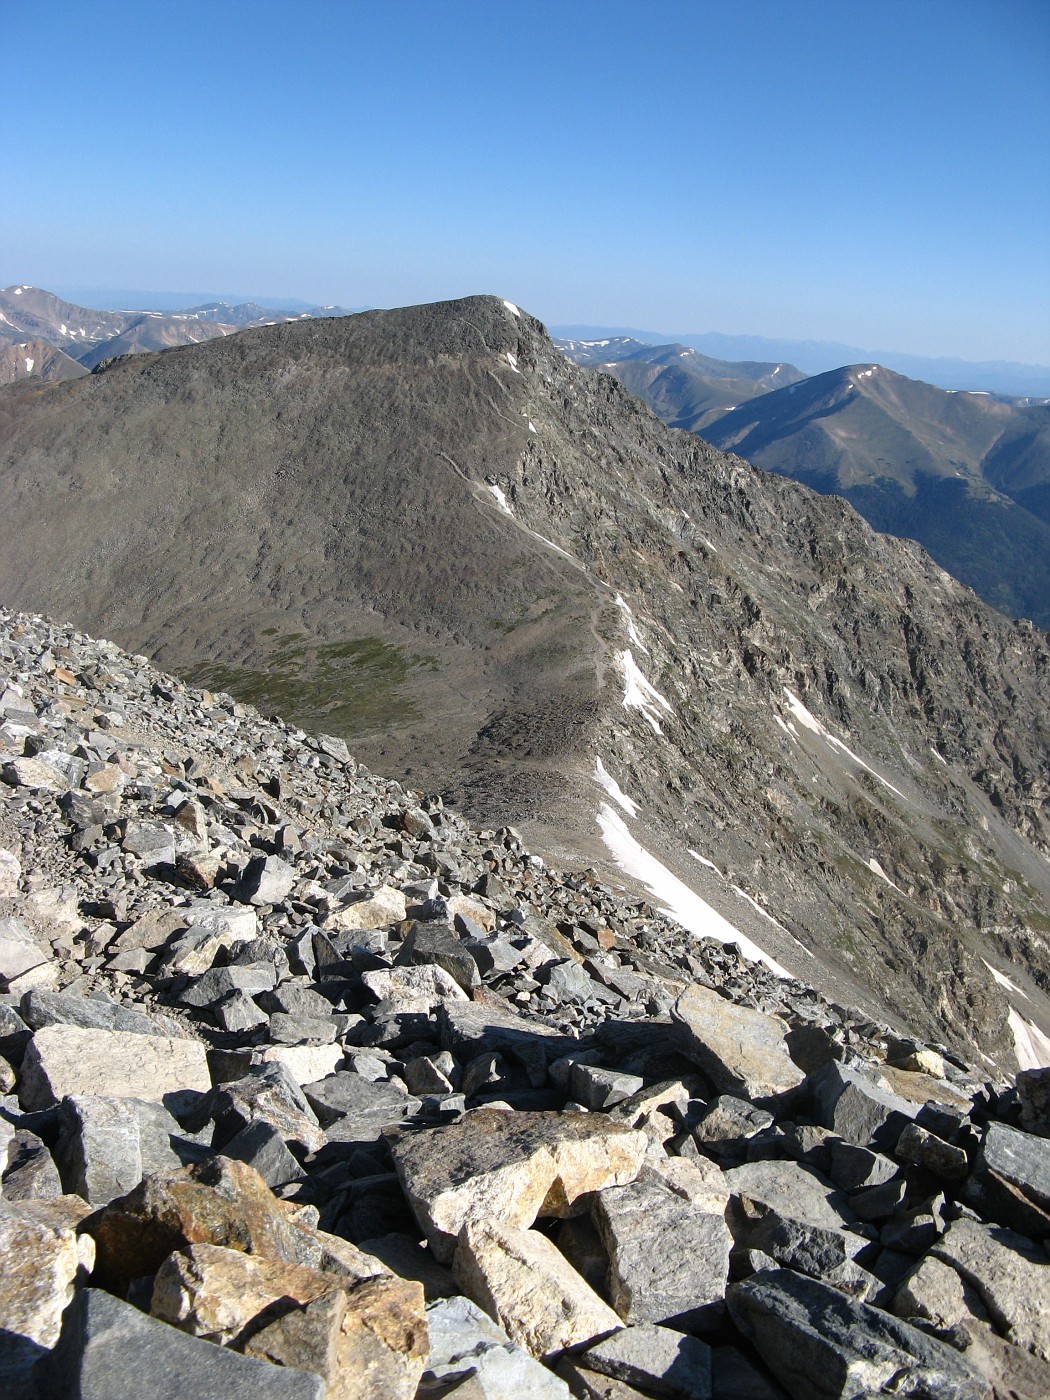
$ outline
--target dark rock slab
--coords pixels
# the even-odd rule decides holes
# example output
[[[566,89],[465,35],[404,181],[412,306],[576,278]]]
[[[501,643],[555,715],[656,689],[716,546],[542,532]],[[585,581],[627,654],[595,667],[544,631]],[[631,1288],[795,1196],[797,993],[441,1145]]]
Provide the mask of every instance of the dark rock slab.
[[[652,1395],[678,1397],[682,1400],[710,1400],[712,1393],[712,1355],[710,1347],[698,1339],[665,1327],[645,1324],[623,1329],[584,1352],[579,1358],[582,1366],[639,1387]]]
[[[924,1400],[992,1400],[992,1387],[956,1350],[875,1307],[852,1299],[825,1284],[784,1269],[762,1271],[731,1287],[726,1298],[733,1321],[795,1400],[846,1400],[889,1393]]]
[[[850,1143],[878,1151],[893,1151],[906,1124],[916,1117],[920,1107],[879,1084],[874,1075],[855,1067],[829,1061],[823,1068],[808,1076],[806,1086],[816,1120]]]
[[[47,1365],[45,1391],[51,1400],[157,1400],[250,1400],[324,1400],[326,1386],[319,1376],[259,1361],[199,1339],[152,1318],[110,1294],[96,1289],[83,1289],[65,1313],[61,1337]]]

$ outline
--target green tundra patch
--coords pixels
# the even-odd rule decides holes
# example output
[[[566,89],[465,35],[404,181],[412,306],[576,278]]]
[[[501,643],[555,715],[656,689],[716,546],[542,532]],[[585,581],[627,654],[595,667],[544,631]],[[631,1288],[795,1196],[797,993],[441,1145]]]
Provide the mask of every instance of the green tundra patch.
[[[410,670],[417,668],[436,669],[435,657],[407,653],[404,649],[373,636],[339,643],[317,643],[304,634],[294,633],[278,637],[262,664],[251,666],[209,662],[193,671],[192,683],[213,690],[222,690],[265,713],[276,713],[307,730],[327,730],[344,735],[365,734],[418,717],[416,706],[401,693]]]

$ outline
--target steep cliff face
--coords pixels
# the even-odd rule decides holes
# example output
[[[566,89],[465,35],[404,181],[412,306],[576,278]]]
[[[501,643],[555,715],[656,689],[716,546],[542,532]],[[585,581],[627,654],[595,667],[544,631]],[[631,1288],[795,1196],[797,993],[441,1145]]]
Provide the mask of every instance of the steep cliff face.
[[[1008,978],[1025,1016],[1050,1030],[1050,837],[1047,637],[986,608],[913,545],[874,534],[851,509],[665,428],[615,382],[567,363],[536,320],[495,297],[270,328],[128,361],[73,384],[9,389],[0,402],[0,509],[6,522],[0,592],[8,604],[55,613],[156,657],[170,668],[347,739],[370,765],[443,793],[480,820],[521,824],[535,849],[630,874],[691,927],[749,941],[781,967],[954,1043],[1010,1057]]]

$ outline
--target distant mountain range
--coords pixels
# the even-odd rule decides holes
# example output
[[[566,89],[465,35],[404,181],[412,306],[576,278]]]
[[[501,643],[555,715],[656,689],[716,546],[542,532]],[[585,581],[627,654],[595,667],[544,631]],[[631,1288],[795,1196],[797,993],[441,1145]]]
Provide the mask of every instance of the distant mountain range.
[[[552,335],[567,340],[597,341],[624,338],[651,345],[678,344],[725,361],[790,362],[810,376],[853,363],[878,363],[904,374],[947,389],[980,390],[1020,397],[1050,398],[1050,367],[1003,361],[972,362],[948,357],[925,357],[896,351],[867,349],[833,342],[772,339],[756,336],[731,336],[719,333],[668,333],[621,327],[612,328],[587,325],[562,325],[550,327]]]
[[[877,364],[845,367],[748,401],[701,430],[711,444],[739,453],[757,466],[789,476],[822,492],[845,496],[876,529],[919,540],[942,565],[999,609],[1050,628],[1050,406],[1002,402],[989,395],[949,392],[907,378]]]
[[[179,311],[149,310],[97,310],[68,302],[47,291],[27,285],[13,285],[0,291],[0,348],[14,345],[19,353],[0,355],[0,385],[25,377],[70,377],[90,371],[102,362],[125,354],[154,351],[220,337],[251,326],[345,314],[339,307],[313,307],[293,314],[251,303],[232,305],[222,302],[210,302]],[[30,347],[44,343],[63,353],[62,363]]]
[[[806,379],[792,364],[716,361],[682,345],[645,345],[632,339],[610,337],[594,341],[562,340],[557,343],[574,362],[611,374],[669,425],[698,434],[717,447],[738,453],[755,465],[799,481],[822,493],[843,496],[877,529],[919,541],[942,566],[998,609],[1050,629],[1050,403],[987,393],[943,390],[872,363],[844,367]]]
[[[732,363],[708,357],[680,344],[648,345],[627,337],[591,341],[563,340],[555,341],[567,356],[581,366],[600,369],[616,378],[632,393],[643,400],[670,426],[698,433],[728,410],[770,390],[802,381],[805,375],[791,364],[747,361]]]

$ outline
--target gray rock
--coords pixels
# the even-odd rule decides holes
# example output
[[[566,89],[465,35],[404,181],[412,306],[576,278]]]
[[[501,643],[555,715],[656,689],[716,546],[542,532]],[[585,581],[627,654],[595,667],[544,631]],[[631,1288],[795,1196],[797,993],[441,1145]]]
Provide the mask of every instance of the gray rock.
[[[273,1124],[258,1117],[248,1124],[222,1147],[223,1155],[246,1163],[254,1168],[272,1189],[305,1179],[306,1173],[288,1148],[281,1134]]]
[[[47,963],[52,955],[37,943],[28,925],[21,918],[7,917],[0,920],[0,985],[5,986],[25,973]]]
[[[254,1066],[239,1079],[219,1084],[210,1090],[183,1120],[190,1131],[200,1131],[209,1122],[215,1122],[214,1145],[219,1151],[245,1127],[259,1119],[271,1124],[285,1141],[295,1141],[306,1151],[316,1151],[326,1142],[325,1135],[309,1102],[286,1066],[277,1060]]]
[[[218,1026],[229,1032],[248,1032],[268,1024],[268,1018],[264,1012],[259,1009],[252,997],[242,990],[235,990],[210,1008]]]
[[[864,1242],[843,1232],[796,1219],[769,1207],[752,1202],[744,1197],[733,1215],[734,1238],[750,1250],[760,1252],[777,1264],[818,1279],[854,1297],[868,1302],[880,1292],[880,1281],[854,1261],[853,1256]]]
[[[144,1035],[177,1036],[184,1033],[174,1018],[156,1013],[150,1013],[96,996],[87,997],[47,990],[31,990],[23,996],[20,1003],[20,1011],[27,1025],[36,1031],[50,1025],[70,1025],[88,1029],[105,1030]]]
[[[590,1207],[609,1260],[607,1296],[620,1317],[627,1323],[679,1321],[690,1329],[717,1321],[725,1293],[732,1240],[723,1215],[705,1210],[652,1179],[597,1192]]]
[[[935,1203],[927,1203],[896,1214],[882,1228],[879,1239],[885,1248],[920,1257],[934,1243],[944,1228]],[[943,1204],[943,1198],[939,1198],[939,1204]]]
[[[3,1165],[0,1195],[7,1201],[56,1198],[64,1193],[58,1169],[45,1143],[33,1133],[25,1128],[13,1132],[5,1152],[0,1149],[0,1161]]]
[[[540,980],[558,1001],[585,1001],[593,995],[594,987],[590,978],[580,964],[570,959],[546,966],[543,970]]]
[[[1050,1362],[1050,1264],[1045,1251],[1028,1239],[1002,1227],[985,1225],[965,1217],[954,1222],[932,1248],[933,1256],[953,1268],[976,1289],[993,1320],[1010,1341]]]
[[[60,1105],[60,1129],[55,1154],[66,1190],[100,1206],[133,1189],[145,1174],[174,1169],[208,1155],[210,1150],[201,1140],[188,1137],[174,1117],[162,1105],[143,1100],[94,1096],[69,1096]]]
[[[965,1177],[969,1168],[966,1152],[961,1148],[953,1146],[918,1124],[912,1123],[905,1127],[898,1141],[896,1155],[906,1161],[919,1165],[945,1182],[959,1182]]]
[[[833,1061],[808,1077],[806,1084],[817,1121],[854,1145],[880,1150],[892,1150],[908,1122],[915,1118],[918,1107],[877,1082],[873,1074]]]
[[[269,1017],[270,1038],[273,1043],[292,1045],[307,1044],[330,1044],[337,1039],[337,1026],[332,1016],[318,1017],[276,1012]]]
[[[436,1009],[441,1047],[451,1052],[460,1063],[465,1063],[482,1054],[498,1054],[521,1065],[533,1087],[541,1087],[547,1080],[547,1064],[562,1056],[567,1050],[577,1048],[578,1043],[560,1034],[541,1022],[527,1020],[508,1009],[469,1003],[444,1003]]]
[[[719,1091],[757,1102],[778,1098],[796,1088],[804,1079],[803,1073],[790,1058],[786,1043],[787,1025],[778,1019],[733,1003],[707,987],[698,984],[690,987],[673,1006],[671,1014],[682,1050],[698,1064]]]
[[[419,1103],[394,1084],[386,1080],[372,1080],[342,1070],[303,1087],[303,1094],[317,1116],[317,1120],[327,1129],[343,1117],[378,1116],[388,1123],[396,1122],[414,1110]]]
[[[122,849],[138,858],[145,872],[153,871],[164,866],[173,866],[176,858],[175,835],[169,827],[156,822],[129,820],[122,842]]]
[[[295,868],[276,855],[254,856],[245,869],[237,893],[241,900],[254,906],[275,905],[280,904],[290,892],[296,881]]]
[[[763,1271],[730,1288],[727,1299],[733,1321],[795,1400],[851,1400],[888,1393],[924,1400],[992,1400],[992,1387],[955,1350],[904,1322],[821,1283],[785,1269]]]
[[[1050,1140],[993,1121],[989,1123],[974,1166],[974,1176],[979,1177],[986,1173],[992,1173],[1019,1189],[1025,1196],[1044,1209],[1050,1208]]]
[[[661,1326],[644,1324],[623,1329],[584,1352],[579,1358],[581,1365],[661,1396],[679,1397],[683,1400],[710,1400],[712,1393],[712,1355],[710,1347],[698,1339]]]
[[[576,1061],[571,1067],[569,1079],[570,1093],[574,1101],[592,1110],[605,1110],[629,1098],[643,1088],[644,1080],[639,1076]]]
[[[522,960],[522,954],[507,935],[494,934],[489,936],[468,936],[463,942],[462,946],[474,962],[482,976],[490,979],[512,972]]]
[[[427,1309],[430,1355],[423,1382],[469,1377],[476,1383],[470,1400],[570,1400],[568,1387],[522,1348],[515,1345],[503,1330],[476,1304],[461,1295],[429,1303]]]
[[[414,923],[403,943],[397,957],[398,963],[419,965],[432,964],[440,967],[450,975],[464,991],[469,993],[481,980],[477,963],[463,943],[449,928],[438,924]]]
[[[825,1228],[838,1229],[854,1220],[845,1194],[835,1190],[826,1179],[813,1169],[798,1163],[783,1161],[760,1161],[729,1169],[724,1174],[725,1184],[734,1196],[746,1196],[777,1211],[786,1216]]]
[[[724,1094],[714,1099],[691,1129],[694,1140],[700,1148],[720,1161],[727,1161],[736,1156],[738,1160],[745,1153],[747,1140],[771,1127],[775,1121],[772,1114],[732,1095]]]
[[[884,1220],[895,1214],[903,1204],[907,1191],[907,1178],[901,1175],[891,1180],[872,1187],[866,1188],[850,1196],[849,1202],[850,1208],[859,1219],[869,1222]]]
[[[900,1167],[892,1159],[867,1148],[839,1140],[831,1140],[827,1173],[832,1182],[846,1192],[858,1191],[864,1188],[883,1184],[897,1175]]]
[[[186,1334],[97,1289],[83,1289],[64,1315],[61,1337],[47,1368],[47,1394],[55,1400],[143,1400],[182,1400],[191,1395],[197,1400],[268,1400],[324,1400],[325,1384],[319,1376],[259,1361]]]
[[[276,981],[276,974],[273,968],[267,964],[259,964],[247,967],[239,966],[211,967],[178,994],[178,999],[182,1005],[198,1008],[207,1007],[220,1002],[232,992],[240,991],[249,996],[273,987]]]

